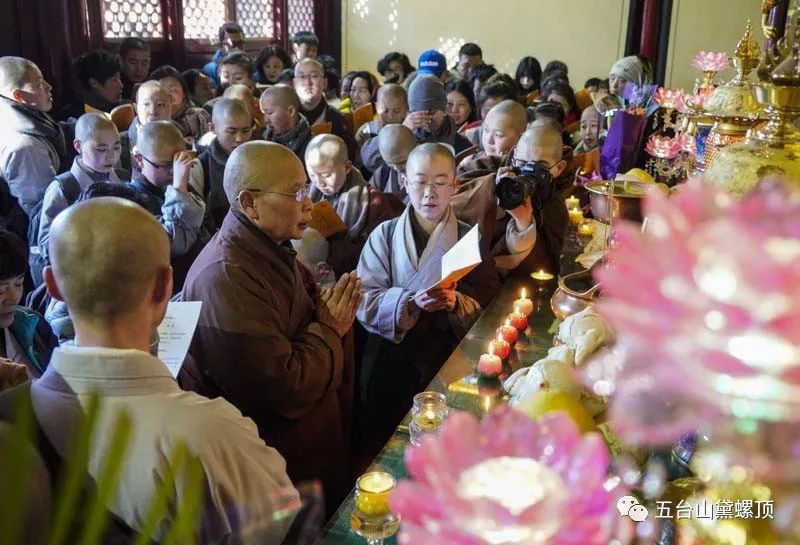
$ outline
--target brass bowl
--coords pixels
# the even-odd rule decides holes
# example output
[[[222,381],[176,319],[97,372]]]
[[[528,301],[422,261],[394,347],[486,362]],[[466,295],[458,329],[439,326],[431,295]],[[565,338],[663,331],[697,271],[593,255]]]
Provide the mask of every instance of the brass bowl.
[[[600,285],[596,283],[592,283],[591,287],[587,289],[581,289],[577,288],[572,284],[576,281],[584,281],[588,278],[591,282],[592,275],[590,270],[568,274],[558,279],[558,287],[551,298],[551,308],[555,316],[562,321],[568,317],[579,312],[592,305],[595,298],[599,295]]]
[[[641,223],[643,219],[642,208],[642,200],[647,190],[652,184],[631,181],[627,182],[619,181],[599,181],[586,184],[586,188],[589,192],[591,210],[594,218],[608,224],[620,220],[627,220]]]

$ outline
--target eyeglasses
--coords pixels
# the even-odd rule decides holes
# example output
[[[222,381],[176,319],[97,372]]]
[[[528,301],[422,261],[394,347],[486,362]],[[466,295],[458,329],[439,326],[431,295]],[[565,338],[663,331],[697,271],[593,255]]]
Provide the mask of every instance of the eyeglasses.
[[[303,202],[308,195],[310,190],[310,184],[307,184],[297,191],[293,193],[285,192],[269,191],[265,191],[260,189],[256,189],[246,188],[241,191],[247,191],[252,193],[273,194],[286,196],[293,197],[298,202]]]
[[[453,186],[452,182],[436,182],[430,183],[419,181],[412,181],[407,183],[410,187],[413,190],[420,193],[424,193],[425,189],[429,186],[435,194],[446,188]]]
[[[295,79],[300,80],[316,81],[320,81],[323,77],[322,75],[318,74],[314,73],[316,74],[303,74],[297,75],[296,74]]]
[[[144,160],[156,169],[169,170],[169,171],[173,170],[173,162],[164,163],[162,164],[156,163],[152,161],[142,154],[141,156]]]

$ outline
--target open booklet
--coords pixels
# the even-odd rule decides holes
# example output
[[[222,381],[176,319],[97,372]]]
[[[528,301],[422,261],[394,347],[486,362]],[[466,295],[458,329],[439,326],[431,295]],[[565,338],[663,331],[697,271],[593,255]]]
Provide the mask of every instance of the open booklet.
[[[415,298],[420,296],[424,293],[439,288],[447,288],[451,287],[464,277],[482,262],[479,243],[480,235],[478,225],[476,225],[453,246],[442,258],[442,276],[440,281],[425,290],[418,292]]]

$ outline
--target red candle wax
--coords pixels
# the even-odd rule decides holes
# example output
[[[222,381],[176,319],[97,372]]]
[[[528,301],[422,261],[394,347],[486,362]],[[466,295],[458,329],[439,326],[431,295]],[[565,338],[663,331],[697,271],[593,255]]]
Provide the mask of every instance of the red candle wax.
[[[516,328],[512,326],[509,320],[506,320],[505,324],[497,329],[497,335],[501,336],[505,341],[512,345],[515,344],[518,338],[518,332]]]
[[[515,307],[515,311],[508,316],[508,320],[512,326],[516,328],[519,331],[524,331],[527,327],[528,321],[527,317],[524,313],[520,312],[518,307]]]
[[[498,334],[496,339],[494,341],[494,353],[499,357],[504,360],[510,355],[511,348],[510,343],[503,339],[502,335]]]

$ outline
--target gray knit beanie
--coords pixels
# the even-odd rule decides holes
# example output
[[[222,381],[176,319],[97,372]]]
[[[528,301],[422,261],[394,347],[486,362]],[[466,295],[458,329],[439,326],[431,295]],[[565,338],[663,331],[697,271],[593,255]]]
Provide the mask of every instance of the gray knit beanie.
[[[443,86],[439,79],[430,75],[420,75],[415,78],[408,91],[408,99],[409,109],[411,112],[422,111],[446,111],[447,100],[445,91]]]

